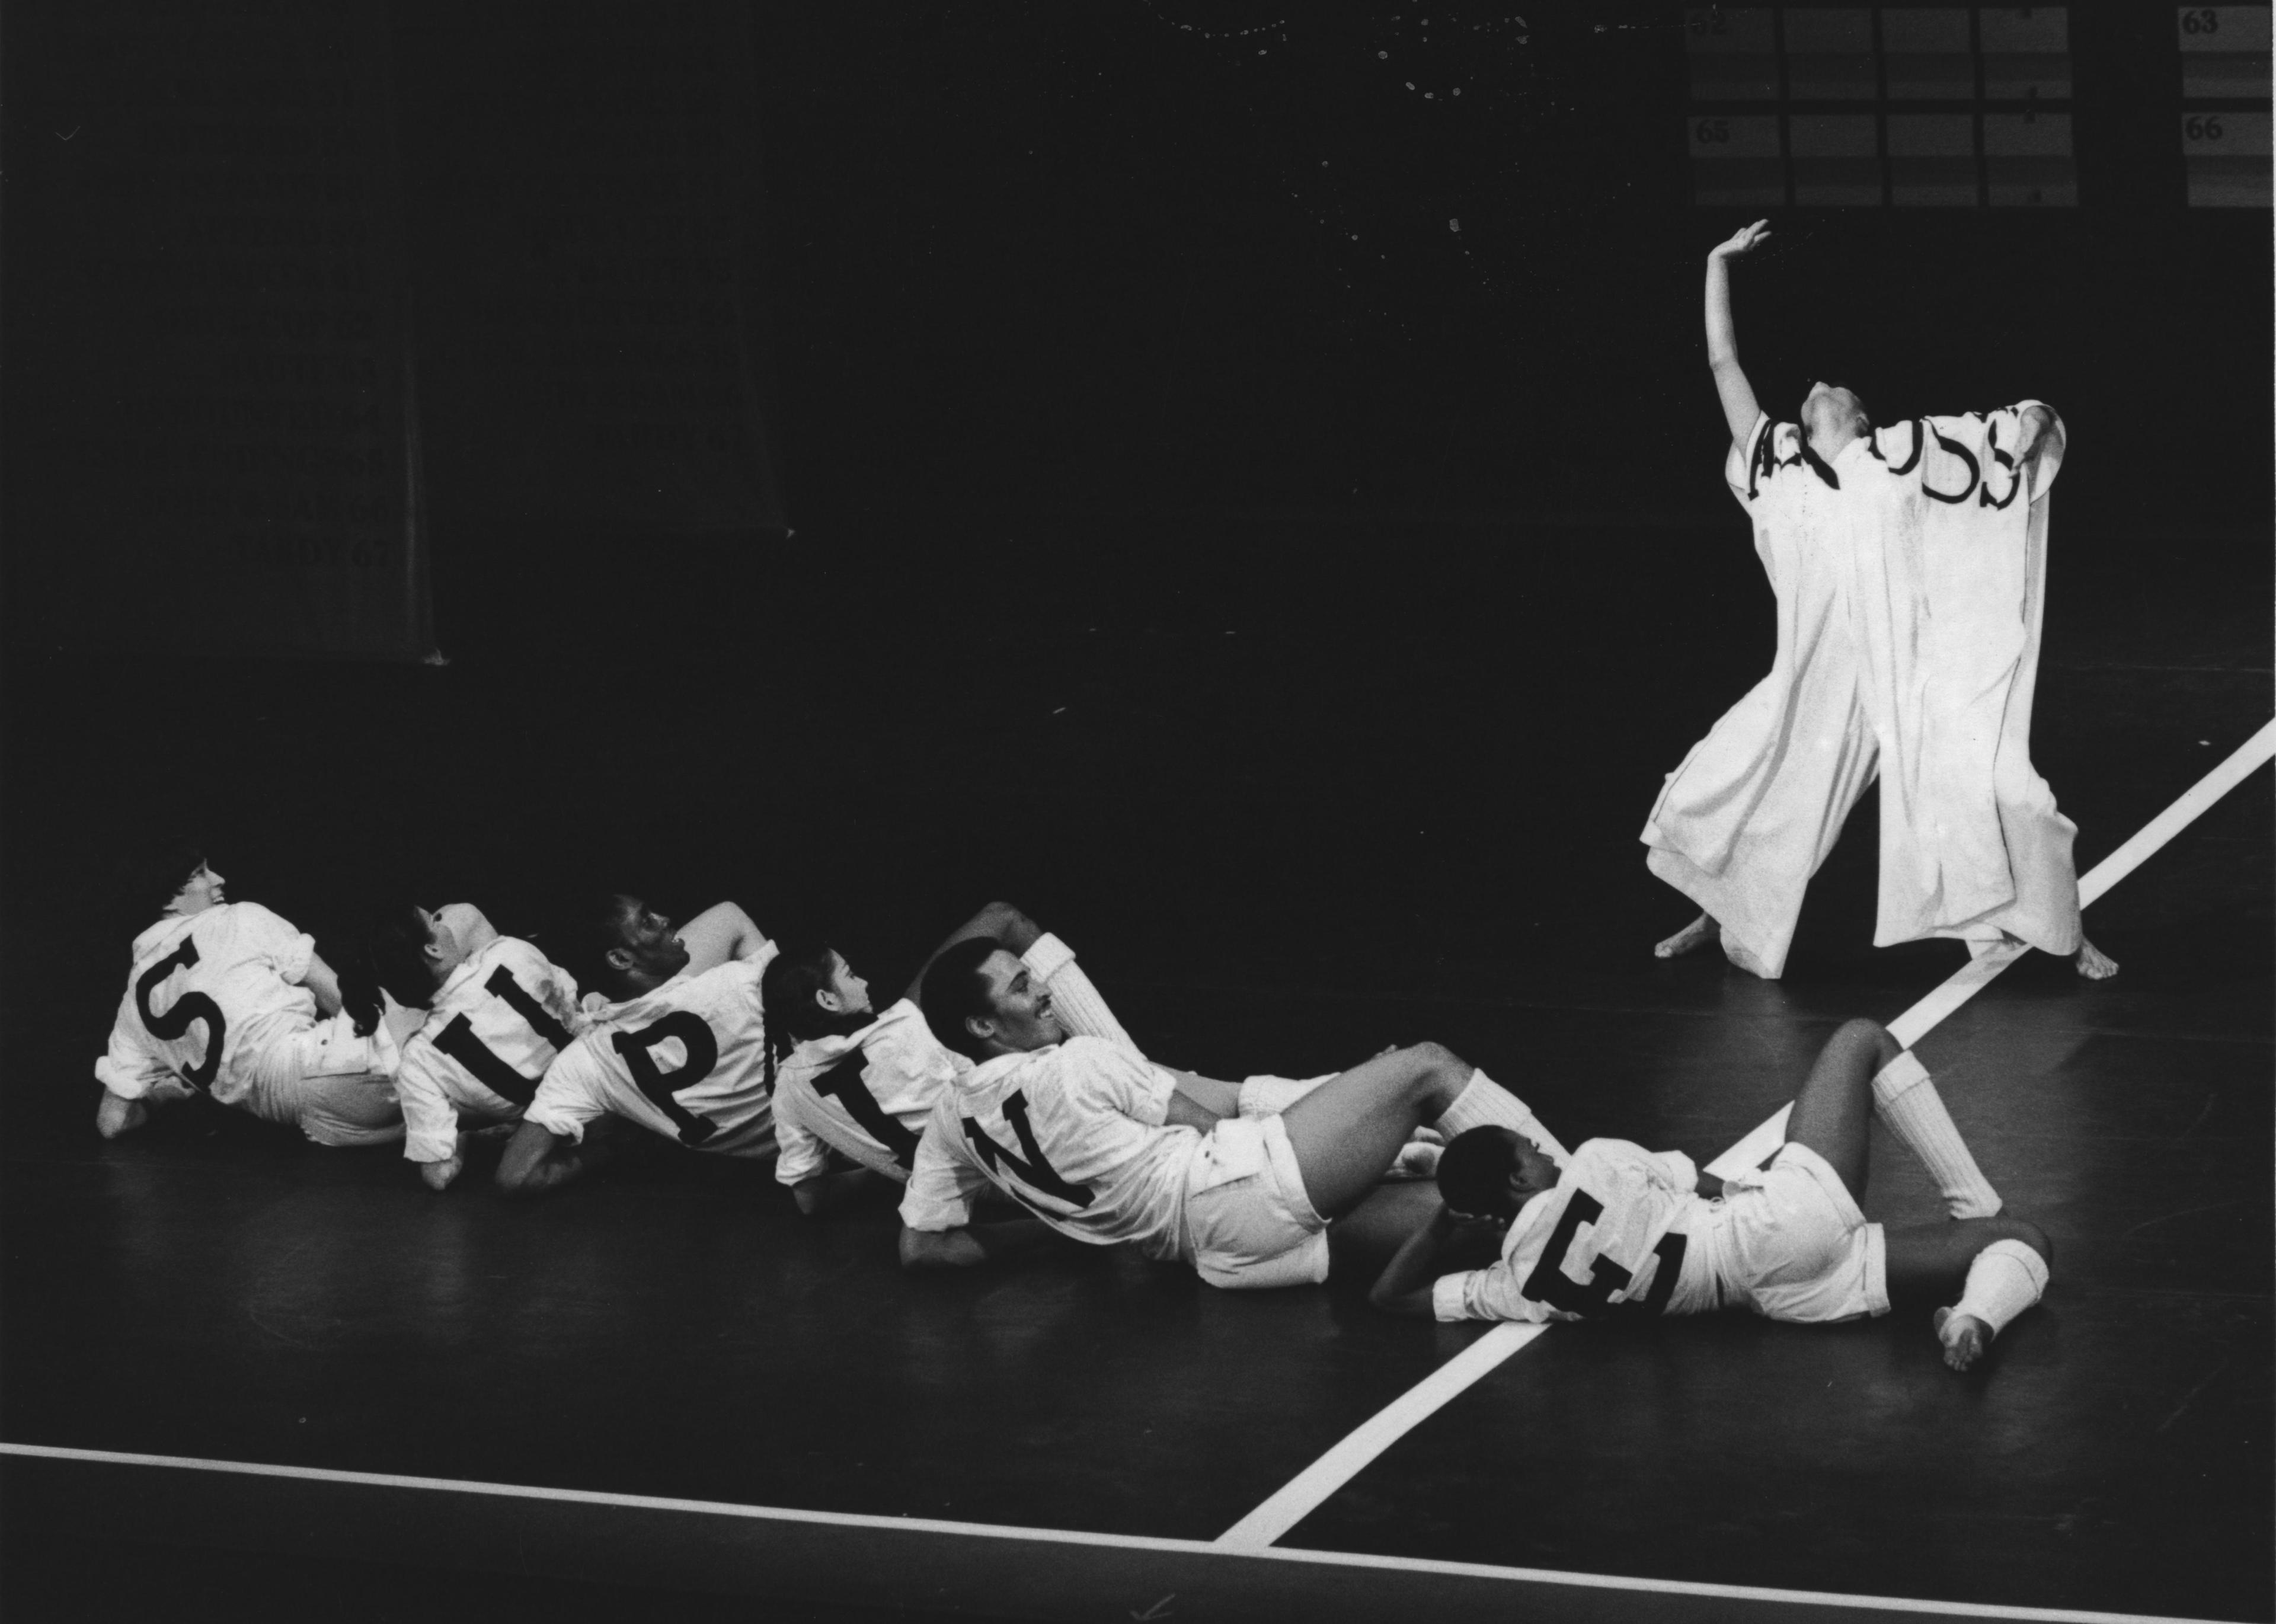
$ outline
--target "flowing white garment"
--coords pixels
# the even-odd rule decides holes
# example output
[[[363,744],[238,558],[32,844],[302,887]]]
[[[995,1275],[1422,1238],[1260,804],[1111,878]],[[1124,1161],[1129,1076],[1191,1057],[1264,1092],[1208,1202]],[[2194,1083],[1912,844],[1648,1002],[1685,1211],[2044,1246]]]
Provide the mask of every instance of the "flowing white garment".
[[[2042,449],[2028,489],[2012,461],[2023,404],[1995,414],[1915,421],[1851,444],[1829,468],[1808,456],[1795,426],[1762,421],[1726,464],[1726,477],[1754,523],[1756,545],[1778,598],[1778,646],[1771,673],[1718,721],[1668,779],[1643,832],[1652,871],[1693,898],[1720,923],[1726,953],[1766,977],[1780,975],[1807,883],[1830,850],[1849,810],[1878,770],[1883,786],[1878,945],[1935,935],[1996,942],[2004,930],[2055,954],[2076,952],[2080,924],[2070,824],[2029,762],[2029,732],[2043,608],[2048,502],[2064,447],[2059,423]]]

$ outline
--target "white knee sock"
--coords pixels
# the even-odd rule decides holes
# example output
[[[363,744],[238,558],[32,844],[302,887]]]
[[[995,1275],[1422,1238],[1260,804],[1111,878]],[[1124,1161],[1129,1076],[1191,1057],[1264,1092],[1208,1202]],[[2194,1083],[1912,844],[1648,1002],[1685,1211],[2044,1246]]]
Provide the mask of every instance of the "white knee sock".
[[[2000,1240],[1989,1244],[1971,1263],[1961,1299],[1951,1311],[1954,1316],[1969,1316],[1984,1323],[1995,1336],[2024,1310],[2040,1301],[2049,1278],[2048,1265],[2037,1252],[2019,1240]]]
[[[1252,1119],[1278,1115],[1338,1074],[1330,1074],[1309,1079],[1297,1080],[1265,1075],[1250,1076],[1239,1086],[1239,1115]]]
[[[1522,1102],[1487,1077],[1482,1070],[1474,1070],[1469,1083],[1434,1123],[1449,1141],[1461,1133],[1478,1127],[1495,1126],[1511,1128],[1524,1137],[1561,1168],[1570,1159],[1564,1148]]]
[[[1044,933],[1021,958],[1033,977],[1045,984],[1059,1017],[1070,1034],[1102,1037],[1142,1059],[1142,1053],[1117,1020],[1105,1000],[1079,966],[1073,950],[1053,933]]]
[[[1871,1082],[1877,1113],[1931,1173],[1952,1218],[1992,1217],[2001,1210],[2001,1198],[1984,1176],[1949,1115],[1926,1069],[1908,1049],[1875,1075]]]

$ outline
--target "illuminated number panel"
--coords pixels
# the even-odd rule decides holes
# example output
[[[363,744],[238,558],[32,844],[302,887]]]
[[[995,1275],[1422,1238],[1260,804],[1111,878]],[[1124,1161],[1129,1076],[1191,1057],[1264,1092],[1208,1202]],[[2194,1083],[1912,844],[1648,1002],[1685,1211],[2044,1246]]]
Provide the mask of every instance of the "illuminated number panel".
[[[2271,207],[2270,7],[2264,5],[2182,6],[2175,13],[2182,106],[2178,123],[2190,207]]]
[[[2073,74],[2067,7],[1870,6],[1690,7],[1685,14],[1694,201],[1700,204],[1940,207],[2075,206],[2079,200],[2072,130]]]

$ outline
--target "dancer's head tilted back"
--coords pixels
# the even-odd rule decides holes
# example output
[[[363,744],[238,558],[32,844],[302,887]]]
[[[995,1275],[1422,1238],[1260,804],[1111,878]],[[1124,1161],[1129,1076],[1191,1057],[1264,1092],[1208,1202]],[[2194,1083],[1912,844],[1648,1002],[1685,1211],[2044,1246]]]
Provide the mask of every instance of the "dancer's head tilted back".
[[[866,980],[855,975],[841,954],[823,944],[795,944],[778,952],[762,975],[761,987],[767,1043],[767,1085],[770,1090],[778,1059],[801,1041],[832,1036],[848,1036],[876,1020]]]
[[[691,952],[675,932],[673,919],[649,907],[639,896],[618,892],[595,892],[583,899],[568,921],[567,943],[572,958],[564,967],[612,1000],[623,1000],[662,985],[687,967]]]
[[[1870,435],[1873,425],[1862,398],[1846,386],[1815,381],[1801,405],[1797,419],[1804,441],[1817,455],[1829,462],[1852,442]]]
[[[452,971],[498,937],[498,932],[476,905],[459,901],[431,908],[406,899],[391,903],[378,913],[367,928],[363,944],[366,966],[375,982],[406,1007],[425,1007]]]
[[[1020,960],[992,937],[971,937],[944,949],[926,971],[922,1006],[927,1023],[943,1045],[982,1062],[1003,1054],[1030,1051],[1065,1041],[1067,1033],[1053,1007],[1051,994]]]
[[[193,914],[224,902],[224,877],[210,868],[201,842],[186,835],[171,831],[148,838],[130,849],[119,864],[120,902],[138,917],[147,920],[155,914]]]

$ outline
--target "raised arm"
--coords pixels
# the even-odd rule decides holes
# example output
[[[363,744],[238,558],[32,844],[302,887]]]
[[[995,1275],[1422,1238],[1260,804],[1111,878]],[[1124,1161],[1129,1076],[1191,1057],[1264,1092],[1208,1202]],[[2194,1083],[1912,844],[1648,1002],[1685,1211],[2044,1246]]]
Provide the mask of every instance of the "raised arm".
[[[1756,221],[1712,249],[1707,258],[1704,303],[1706,337],[1710,364],[1734,443],[1742,447],[1763,412],[1739,361],[1730,296],[1729,261],[1750,253],[1771,235],[1766,221]]]
[[[2020,440],[2015,458],[2018,467],[2028,471],[2043,452],[2052,448],[2059,464],[2065,439],[2060,419],[2052,408],[2043,402],[2032,401],[2022,406],[2019,416]]]
[[[686,974],[699,975],[720,965],[753,957],[766,946],[767,938],[747,913],[734,902],[723,902],[708,908],[687,922],[675,934],[690,952]]]
[[[1038,925],[1013,904],[992,900],[937,945],[901,996],[912,1003],[921,1002],[924,979],[933,962],[952,945],[968,939],[985,937],[995,939],[1016,956],[1024,954],[1043,934]]]

